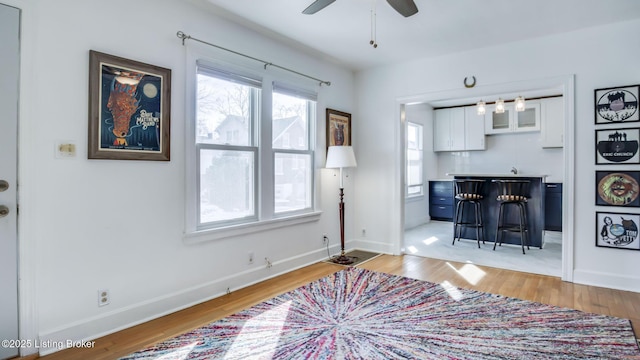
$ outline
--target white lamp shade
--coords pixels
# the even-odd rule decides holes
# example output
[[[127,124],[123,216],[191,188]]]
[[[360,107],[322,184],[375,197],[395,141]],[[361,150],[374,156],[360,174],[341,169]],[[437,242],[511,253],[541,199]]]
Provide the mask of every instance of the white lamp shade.
[[[327,154],[327,158],[325,168],[337,168],[356,167],[357,165],[352,146],[329,146]]]

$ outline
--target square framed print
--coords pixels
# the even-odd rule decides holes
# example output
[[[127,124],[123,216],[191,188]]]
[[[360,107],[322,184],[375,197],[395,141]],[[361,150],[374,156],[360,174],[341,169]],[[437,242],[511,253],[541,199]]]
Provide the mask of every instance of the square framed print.
[[[640,155],[638,152],[640,137],[640,128],[616,128],[618,129],[595,130],[596,154],[596,165],[617,165],[640,164]]]
[[[635,122],[640,121],[640,115],[638,112],[638,99],[640,95],[640,85],[631,85],[619,87],[598,89],[594,90],[595,104],[595,124],[604,124],[628,122]]]
[[[170,161],[170,117],[171,71],[172,70],[90,50],[89,91],[89,122],[88,159],[149,160]]]
[[[326,137],[327,148],[330,146],[351,146],[351,114],[327,108],[326,111],[326,122],[327,120],[326,129]]]
[[[640,200],[639,196],[640,190],[640,171],[596,171],[596,205],[609,206],[632,207],[640,207]]]
[[[640,222],[640,214],[607,212],[596,212],[596,246],[620,249],[635,250],[640,250],[640,241],[638,237],[638,225]]]

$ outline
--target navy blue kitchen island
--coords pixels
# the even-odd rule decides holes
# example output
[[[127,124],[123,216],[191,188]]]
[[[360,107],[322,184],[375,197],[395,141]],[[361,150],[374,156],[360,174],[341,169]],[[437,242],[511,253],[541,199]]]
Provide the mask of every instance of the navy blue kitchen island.
[[[481,200],[484,229],[483,235],[486,242],[493,245],[496,235],[499,208],[500,204],[496,199],[498,195],[498,190],[496,185],[492,180],[524,180],[529,181],[529,194],[526,206],[528,219],[528,226],[529,246],[542,248],[544,240],[543,236],[545,223],[544,210],[545,201],[544,190],[544,180],[546,176],[542,175],[537,176],[521,175],[487,174],[447,174],[454,177],[454,179],[478,179],[486,181],[482,187],[483,199]],[[503,243],[520,245],[521,241],[519,233],[509,232],[504,232]],[[462,234],[462,238],[476,240],[476,230],[473,228],[464,228]],[[517,223],[518,219],[518,215],[516,211],[509,211],[505,218],[508,223]],[[472,221],[473,211],[465,211],[464,218],[465,222]]]

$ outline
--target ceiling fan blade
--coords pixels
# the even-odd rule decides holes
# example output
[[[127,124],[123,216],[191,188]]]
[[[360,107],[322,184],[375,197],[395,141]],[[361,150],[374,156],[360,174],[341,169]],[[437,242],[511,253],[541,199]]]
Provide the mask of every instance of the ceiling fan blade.
[[[416,5],[413,0],[387,0],[388,3],[399,13],[405,17],[409,17],[417,13],[418,9]]]
[[[310,5],[301,13],[305,14],[314,14],[334,2],[336,0],[316,0]]]

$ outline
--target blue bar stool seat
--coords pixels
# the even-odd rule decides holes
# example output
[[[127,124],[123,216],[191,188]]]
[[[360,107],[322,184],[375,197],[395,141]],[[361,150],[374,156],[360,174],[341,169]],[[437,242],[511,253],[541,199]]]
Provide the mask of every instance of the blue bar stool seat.
[[[463,228],[468,227],[476,229],[476,237],[479,249],[481,240],[484,244],[484,228],[482,216],[482,199],[484,198],[482,190],[485,181],[476,179],[454,179],[456,205],[454,217],[454,222],[453,245],[455,245],[456,239],[460,240]],[[468,219],[469,215],[465,221],[464,210],[466,204],[473,206],[474,212],[473,220]]]

